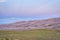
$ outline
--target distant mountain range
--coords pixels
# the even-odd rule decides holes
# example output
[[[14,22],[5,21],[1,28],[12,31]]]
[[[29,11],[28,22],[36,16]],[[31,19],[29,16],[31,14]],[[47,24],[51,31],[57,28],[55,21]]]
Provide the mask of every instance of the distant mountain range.
[[[17,22],[9,24],[4,24],[0,25],[0,30],[25,30],[29,29],[27,30],[32,29],[53,29],[60,30],[60,18],[49,18],[51,19],[40,20],[36,20],[24,21]]]

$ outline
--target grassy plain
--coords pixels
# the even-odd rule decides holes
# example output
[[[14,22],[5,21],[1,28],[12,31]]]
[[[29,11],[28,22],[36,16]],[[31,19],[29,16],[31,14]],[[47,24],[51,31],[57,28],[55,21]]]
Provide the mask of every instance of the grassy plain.
[[[0,30],[0,40],[60,40],[60,30],[51,30],[39,29],[35,29],[31,30],[23,30],[21,31],[17,30],[19,31],[9,30]]]

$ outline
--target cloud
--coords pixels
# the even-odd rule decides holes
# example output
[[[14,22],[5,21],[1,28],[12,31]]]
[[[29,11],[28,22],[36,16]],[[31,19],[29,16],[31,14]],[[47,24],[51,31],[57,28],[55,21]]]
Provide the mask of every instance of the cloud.
[[[9,7],[4,8],[6,7],[0,7],[0,11],[2,12],[2,15],[7,16],[16,17],[14,16],[19,17],[31,16],[29,17],[34,16],[49,15],[60,14],[60,4],[59,6],[60,2],[59,0],[59,2],[57,1],[49,1],[45,3],[45,2],[40,3],[39,1],[39,3],[33,2],[35,3],[32,3],[28,2],[30,3],[26,2],[28,3],[25,2],[23,3],[19,1],[18,3],[18,1],[14,2],[16,1],[12,2],[12,0],[11,3],[8,4],[7,2],[8,6]],[[10,2],[10,1],[9,1],[9,2]]]
[[[6,0],[0,0],[0,2],[6,2]]]
[[[37,3],[36,2],[37,5],[34,4],[34,5],[30,3],[31,4],[32,5],[28,5],[29,3],[27,4],[21,5],[19,5],[23,3],[18,2],[20,3],[17,2],[10,5],[8,12],[10,14],[15,14],[13,15],[19,14],[23,13],[21,14],[25,15],[23,14],[28,15],[33,15],[46,14],[51,14],[60,13],[60,11],[59,7],[60,9],[59,5],[58,7],[59,3],[55,2],[53,4],[53,0],[52,2],[44,3],[41,4],[41,5]],[[58,4],[58,5],[57,5],[57,4]]]

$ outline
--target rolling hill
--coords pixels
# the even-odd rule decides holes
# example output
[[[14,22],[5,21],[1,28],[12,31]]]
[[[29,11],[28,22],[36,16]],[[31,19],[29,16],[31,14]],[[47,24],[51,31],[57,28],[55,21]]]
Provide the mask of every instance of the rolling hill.
[[[24,21],[17,22],[9,24],[1,24],[0,26],[0,30],[24,30],[29,29],[27,30],[32,29],[53,29],[60,30],[60,18],[49,18],[51,19],[40,20],[36,20]]]

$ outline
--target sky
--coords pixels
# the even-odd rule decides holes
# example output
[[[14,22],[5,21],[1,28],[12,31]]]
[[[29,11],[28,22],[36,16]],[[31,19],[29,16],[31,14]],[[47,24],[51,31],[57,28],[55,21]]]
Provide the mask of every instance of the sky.
[[[15,22],[25,20],[38,20],[50,18],[55,18],[60,17],[60,0],[0,0],[0,24],[3,24]]]

